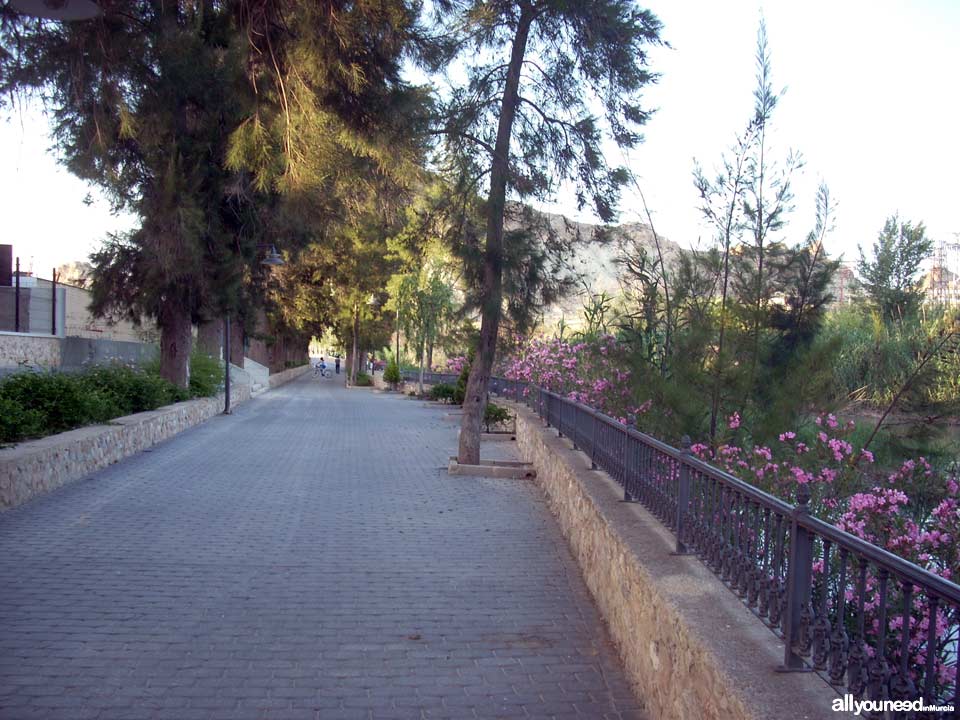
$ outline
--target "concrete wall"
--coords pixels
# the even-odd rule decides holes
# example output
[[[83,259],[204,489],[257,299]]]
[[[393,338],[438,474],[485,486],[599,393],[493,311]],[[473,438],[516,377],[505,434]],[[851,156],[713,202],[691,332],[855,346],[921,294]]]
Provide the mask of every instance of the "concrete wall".
[[[157,346],[143,343],[74,337],[59,338],[48,335],[23,333],[0,332],[0,375],[23,369],[61,370],[74,371],[93,364],[106,364],[112,362],[140,364],[157,356]]]
[[[243,368],[249,376],[251,381],[252,392],[256,394],[269,388],[270,386],[270,371],[268,367],[250,358],[245,356],[243,362]]]
[[[127,364],[140,365],[156,358],[159,350],[158,345],[135,342],[129,342],[105,339],[95,339],[80,337],[67,337],[62,340],[61,351],[61,370],[77,370],[92,365],[99,365],[117,362]]]
[[[846,715],[830,710],[837,693],[816,675],[775,672],[783,657],[783,643],[695,556],[673,556],[674,538],[652,515],[636,504],[622,502],[622,490],[605,472],[588,470],[590,461],[525,408],[509,404],[517,413],[517,441],[523,459],[535,465],[539,483],[615,641],[636,694],[653,720],[765,720],[769,718],[838,718]]]

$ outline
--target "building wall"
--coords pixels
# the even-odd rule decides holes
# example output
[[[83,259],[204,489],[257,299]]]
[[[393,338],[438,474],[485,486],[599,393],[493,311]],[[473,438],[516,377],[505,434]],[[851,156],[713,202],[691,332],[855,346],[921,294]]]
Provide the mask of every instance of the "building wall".
[[[63,285],[66,292],[66,336],[126,342],[141,342],[147,337],[156,336],[158,332],[153,321],[147,321],[140,328],[125,319],[113,324],[102,318],[95,318],[90,312],[91,293],[85,289]]]

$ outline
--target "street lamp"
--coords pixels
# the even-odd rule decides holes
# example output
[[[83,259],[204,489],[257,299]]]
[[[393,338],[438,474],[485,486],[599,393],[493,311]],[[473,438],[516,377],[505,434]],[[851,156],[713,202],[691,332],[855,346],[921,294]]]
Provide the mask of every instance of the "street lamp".
[[[9,0],[12,7],[22,14],[40,18],[64,21],[74,21],[91,19],[101,14],[101,8],[91,0]]]
[[[228,312],[224,317],[224,341],[225,373],[224,384],[225,394],[224,409],[223,414],[231,414],[230,400],[231,390],[230,357],[230,317]],[[286,264],[283,258],[276,250],[275,245],[266,243],[257,244],[257,249],[261,249],[269,247],[269,251],[259,264],[269,267],[281,266]]]
[[[270,250],[266,255],[265,259],[261,261],[260,265],[271,266],[281,266],[285,264],[285,262],[281,255],[277,252],[275,246],[269,244]],[[267,247],[267,244],[258,245],[258,248],[263,247]]]

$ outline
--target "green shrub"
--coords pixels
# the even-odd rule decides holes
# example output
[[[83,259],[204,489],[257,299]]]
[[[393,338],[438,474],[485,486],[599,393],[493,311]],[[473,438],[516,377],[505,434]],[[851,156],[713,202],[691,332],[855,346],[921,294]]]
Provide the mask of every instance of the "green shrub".
[[[456,390],[455,386],[445,383],[440,383],[433,386],[430,391],[429,396],[431,400],[446,402],[451,402],[453,401]]]
[[[358,372],[355,381],[354,385],[360,387],[364,387],[373,385],[373,381],[371,377],[367,373],[363,372]]]
[[[182,394],[170,383],[155,375],[120,365],[95,367],[77,376],[85,388],[98,395],[111,406],[103,420],[115,417],[154,409],[177,401]]]
[[[123,366],[97,366],[78,374],[48,373],[19,373],[0,380],[0,442],[9,443],[56,433],[91,424],[106,422],[115,417],[153,409],[186,398],[186,393],[155,375]]]
[[[511,420],[512,416],[508,410],[501,406],[488,402],[484,412],[484,416],[483,421],[487,432],[491,432],[491,426],[501,425]]]
[[[395,359],[391,357],[383,373],[383,378],[385,382],[391,385],[396,385],[401,381],[400,369]]]
[[[191,397],[207,397],[216,395],[221,389],[224,381],[224,368],[222,362],[218,359],[199,351],[195,351],[191,354],[190,363],[190,369],[189,392]]]
[[[26,410],[13,400],[0,396],[0,444],[6,444],[16,442],[26,437],[41,435],[43,431],[43,414],[36,410]]]
[[[64,374],[17,373],[5,379],[0,386],[0,396],[18,405],[22,411],[39,413],[42,418],[42,433],[51,434],[105,419],[103,415],[109,413],[109,402],[97,394],[86,389],[78,377]]]

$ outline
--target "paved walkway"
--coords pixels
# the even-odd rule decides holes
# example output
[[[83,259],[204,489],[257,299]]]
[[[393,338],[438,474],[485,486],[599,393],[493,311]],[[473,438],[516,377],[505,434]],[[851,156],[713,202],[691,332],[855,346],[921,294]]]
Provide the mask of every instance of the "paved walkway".
[[[449,477],[444,466],[455,445],[456,424],[440,410],[400,396],[345,389],[332,381],[304,379],[262,396],[142,454],[0,516],[0,716],[3,720],[110,718],[220,719],[451,718],[639,718],[611,644],[563,540],[536,487],[526,482]]]

